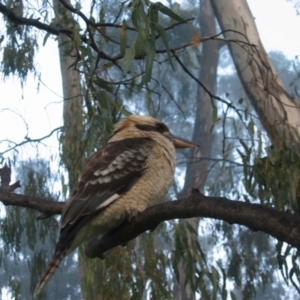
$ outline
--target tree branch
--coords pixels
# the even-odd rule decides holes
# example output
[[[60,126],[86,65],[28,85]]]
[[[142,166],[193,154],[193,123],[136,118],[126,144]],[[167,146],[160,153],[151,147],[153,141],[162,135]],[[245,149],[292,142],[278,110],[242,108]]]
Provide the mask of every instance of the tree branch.
[[[63,33],[69,36],[72,36],[73,34],[71,30],[67,28],[58,27],[54,27],[43,23],[38,20],[40,19],[25,18],[17,15],[11,10],[6,6],[1,3],[0,4],[0,13],[1,13],[7,17],[11,22],[19,25],[23,25],[32,26],[52,34],[57,35],[61,33]]]
[[[125,223],[109,234],[104,236],[99,240],[92,240],[86,248],[86,255],[91,258],[96,257],[102,257],[103,253],[114,247],[121,245],[133,239],[142,233],[148,230],[154,230],[160,223],[168,220],[201,217],[211,218],[225,221],[231,224],[243,225],[254,231],[261,231],[266,233],[299,249],[300,249],[300,217],[258,204],[254,204],[238,201],[231,200],[224,197],[209,197],[194,192],[191,196],[185,199],[166,202],[150,207],[140,214],[131,223]],[[35,209],[43,213],[42,217],[61,213],[64,203],[36,198],[24,195],[9,193],[0,189],[0,200],[5,205],[21,206],[26,208]]]
[[[225,221],[231,224],[236,224],[243,225],[254,231],[261,231],[266,233],[299,249],[300,249],[300,218],[296,216],[267,207],[263,205],[231,200],[224,197],[208,197],[198,193],[194,193],[186,199],[167,202],[150,207],[136,217],[132,222],[124,224],[109,234],[104,236],[99,240],[92,240],[86,248],[86,255],[91,258],[96,257],[102,257],[103,253],[112,248],[123,244],[136,237],[140,234],[148,230],[153,230],[160,223],[167,220],[200,217],[212,218]]]
[[[34,209],[45,214],[50,215],[57,214],[61,214],[62,209],[64,205],[64,202],[58,202],[56,201],[43,199],[26,195],[17,194],[13,193],[9,193],[5,190],[1,188],[0,189],[0,200],[4,205],[9,206],[17,206],[32,209]]]
[[[40,138],[32,139],[27,136],[26,138],[25,136],[25,140],[19,143],[14,145],[14,146],[9,148],[2,152],[0,152],[0,156],[23,145],[29,143],[35,143],[33,142],[39,143],[43,140],[49,138],[55,132],[63,129],[63,126],[56,128],[52,130],[49,134],[45,136]],[[8,140],[3,140],[4,142],[8,142]]]
[[[60,25],[54,27],[43,23],[38,20],[40,19],[27,18],[21,17],[16,14],[6,6],[1,3],[0,4],[0,12],[8,18],[8,20],[15,24],[20,25],[32,26],[41,30],[45,31],[49,33],[57,36],[60,34],[64,34],[68,36],[69,38],[73,39],[74,34],[72,30],[68,28],[66,28]],[[100,52],[96,45],[90,45],[101,57],[110,61],[112,61],[112,58],[105,53],[101,51]],[[83,43],[88,44],[89,44],[89,40],[86,36],[82,35],[80,35],[80,39]]]

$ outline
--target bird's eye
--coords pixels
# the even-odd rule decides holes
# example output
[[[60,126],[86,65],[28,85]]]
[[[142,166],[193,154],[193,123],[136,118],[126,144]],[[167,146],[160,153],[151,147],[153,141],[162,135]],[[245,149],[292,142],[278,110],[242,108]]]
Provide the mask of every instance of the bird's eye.
[[[164,130],[163,126],[161,124],[157,124],[156,123],[155,128],[158,132],[163,132]]]

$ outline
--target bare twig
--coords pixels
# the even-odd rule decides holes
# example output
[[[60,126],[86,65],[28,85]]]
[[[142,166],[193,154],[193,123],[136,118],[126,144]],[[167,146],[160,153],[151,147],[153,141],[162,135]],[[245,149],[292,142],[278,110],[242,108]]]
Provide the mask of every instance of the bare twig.
[[[7,192],[9,193],[20,187],[21,187],[20,182],[18,181],[11,185],[9,185],[9,184],[11,180],[11,168],[8,167],[6,163],[5,164],[3,168],[0,168],[0,178],[1,180],[0,191]]]
[[[38,143],[45,139],[50,137],[53,133],[62,129],[63,129],[63,127],[59,127],[54,129],[49,133],[49,134],[43,137],[35,139],[30,139],[28,136],[25,140],[20,143],[16,144],[12,147],[2,152],[0,152],[0,156],[16,148],[28,143]]]
[[[115,24],[120,16],[124,6],[129,0],[124,0],[126,1],[121,2],[121,5],[119,11],[116,16],[113,22]]]

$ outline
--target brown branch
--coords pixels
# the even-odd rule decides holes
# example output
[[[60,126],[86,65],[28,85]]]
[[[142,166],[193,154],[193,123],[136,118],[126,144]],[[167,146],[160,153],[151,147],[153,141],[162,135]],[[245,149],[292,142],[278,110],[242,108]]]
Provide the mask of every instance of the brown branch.
[[[86,255],[91,258],[98,257],[103,257],[103,253],[112,248],[123,244],[136,237],[140,234],[148,230],[153,230],[160,223],[167,220],[200,217],[212,218],[225,221],[231,224],[236,224],[243,225],[254,231],[261,231],[266,233],[299,249],[300,249],[300,218],[296,216],[267,207],[263,205],[230,200],[223,197],[208,197],[198,193],[194,193],[186,199],[167,202],[150,207],[136,217],[132,222],[124,224],[115,230],[110,234],[104,236],[99,240],[92,240],[86,248]]]
[[[20,25],[32,26],[41,30],[45,31],[49,33],[57,36],[60,34],[64,34],[68,36],[69,38],[73,39],[74,34],[72,30],[64,27],[59,24],[60,25],[54,27],[43,23],[39,21],[39,19],[26,18],[22,17],[21,17],[16,14],[6,6],[1,3],[0,4],[0,13],[1,13],[7,17],[9,21],[15,24]],[[96,45],[90,44],[90,40],[85,36],[81,34],[80,39],[83,43],[90,45],[101,57],[110,61],[114,60],[108,55],[102,51],[99,51],[99,50]]]
[[[0,200],[4,205],[9,206],[15,206],[27,208],[32,209],[34,209],[46,215],[61,214],[62,209],[64,204],[64,202],[60,202],[33,197],[27,195],[23,195],[14,193],[9,193],[1,188],[0,189]]]
[[[130,1],[128,0],[126,0],[120,3],[121,5],[119,10],[113,22],[113,24],[115,24],[120,16],[125,4]]]
[[[6,6],[1,3],[0,4],[0,13],[1,13],[7,17],[11,22],[19,25],[23,25],[32,26],[52,34],[57,35],[61,33],[63,33],[69,36],[72,36],[73,34],[71,30],[67,28],[58,27],[54,27],[49,25],[47,25],[39,21],[39,19],[25,18],[17,15],[11,10]]]
[[[64,27],[60,24],[54,27],[41,22],[37,19],[20,17],[11,10],[6,6],[0,3],[0,12],[4,15],[13,23],[20,25],[32,26],[49,33],[55,35],[64,34],[73,39],[74,34],[72,30]],[[89,25],[95,28],[98,32],[106,38],[118,44],[119,43],[113,40],[98,29],[98,27],[114,27],[119,28],[123,26],[111,23],[96,23],[87,18],[86,15],[79,10],[75,8],[64,0],[59,0],[61,4],[65,6],[65,8],[82,18],[85,22],[89,30]],[[101,58],[105,59],[114,63],[123,58],[122,54],[118,54],[113,57],[111,57],[104,52],[98,49],[98,48],[93,40],[92,34],[90,34],[90,39],[84,35],[80,35],[80,39],[83,43],[88,45],[92,48],[98,53]],[[203,42],[210,40],[220,40],[225,42],[229,42],[240,43],[254,47],[256,45],[245,43],[247,42],[236,40],[226,40],[222,38],[218,38],[218,36],[227,31],[231,31],[235,32],[234,30],[227,30],[222,32],[212,37],[204,37],[200,40]],[[170,51],[174,53],[177,51],[184,49],[190,46],[191,42],[171,49],[162,49],[156,50],[156,53],[161,54],[166,53]],[[172,29],[177,26],[183,24],[180,22],[171,24],[171,25],[163,29],[166,31]],[[225,103],[231,107],[233,107],[230,103],[218,97],[212,96],[216,99]],[[144,59],[147,55],[136,55],[134,58],[138,60]],[[127,27],[128,31],[129,30],[137,31],[133,28]],[[196,79],[189,72],[188,74],[194,79]],[[194,19],[192,18],[186,20],[186,22]],[[160,35],[157,35],[156,39],[160,37]],[[200,85],[205,89],[205,88],[201,83]],[[242,35],[242,33],[237,32],[238,33]],[[178,60],[176,57],[175,55],[175,59]]]
[[[11,168],[8,167],[6,163],[5,164],[3,168],[0,168],[1,187],[3,188],[4,187],[8,187],[11,180]]]
[[[176,53],[176,52],[171,49],[170,50],[173,54],[173,56],[178,63],[182,68],[184,72],[188,74],[193,80],[197,82],[202,89],[208,94],[211,100],[212,106],[214,107],[215,105],[213,101],[213,99],[217,100],[227,105],[227,107],[233,109],[236,113],[245,127],[246,129],[247,127],[247,125],[243,119],[242,110],[237,108],[234,104],[225,100],[220,97],[213,94],[206,86],[203,82],[202,82],[195,76],[192,73],[181,60],[177,54]]]
[[[11,180],[11,168],[7,166],[6,162],[3,168],[0,168],[0,177],[1,181],[0,190],[1,191],[8,193],[9,193],[20,187],[21,187],[20,182],[18,181],[11,185],[9,184]]]
[[[238,201],[231,200],[223,197],[208,197],[198,193],[193,193],[190,197],[180,200],[166,202],[150,207],[136,217],[132,222],[124,224],[109,234],[104,236],[99,240],[92,240],[86,248],[86,255],[91,258],[96,257],[102,257],[103,253],[114,247],[124,244],[147,230],[152,230],[162,222],[169,220],[199,217],[211,218],[225,221],[231,224],[236,224],[243,225],[252,230],[264,232],[299,249],[300,249],[300,217],[258,204],[254,204]],[[5,205],[10,205],[33,209],[43,212],[39,219],[45,218],[53,214],[60,214],[62,210],[64,203],[37,198],[13,193],[8,193],[0,189],[0,200]]]
[[[225,221],[231,224],[236,224],[243,225],[252,230],[264,232],[299,249],[300,249],[300,217],[258,204],[254,204],[238,201],[231,200],[224,197],[207,197],[194,190],[194,191],[188,198],[180,200],[166,202],[150,207],[140,214],[131,222],[125,223],[100,239],[95,239],[90,242],[86,249],[86,255],[91,258],[98,257],[103,258],[103,254],[110,249],[126,243],[146,231],[153,230],[162,222],[174,219],[181,219],[199,217],[206,217]],[[65,203],[12,193],[9,192],[20,186],[19,182],[9,186],[11,171],[6,164],[0,171],[1,186],[0,189],[0,201],[5,205],[18,206],[37,210],[42,213],[38,218],[43,220],[54,214],[60,214]]]
[[[72,39],[74,35],[73,31],[60,25],[55,27],[45,24],[41,22],[37,19],[27,18],[21,17],[16,14],[6,6],[0,3],[0,12],[8,18],[11,22],[19,25],[23,25],[32,26],[49,33],[57,36],[61,33],[66,35]],[[103,26],[110,27],[118,27],[123,25],[110,24],[106,23],[95,23],[87,18],[81,11],[76,9],[65,1],[63,0],[59,0],[61,4],[65,6],[65,8],[81,17],[86,23],[87,27],[92,26],[102,35],[104,34],[97,28]],[[80,35],[80,40],[84,43],[89,45],[98,53],[101,58],[106,59],[114,63],[124,57],[121,54],[111,57],[104,52],[98,49],[98,48],[93,40],[92,35],[90,35],[90,39],[83,35]],[[188,43],[169,50],[174,52],[189,47],[191,43]],[[176,26],[180,25],[180,23],[175,23],[164,29],[167,30],[174,28]],[[136,60],[144,59],[146,55],[136,55],[135,58]],[[156,53],[166,53],[169,51],[166,49],[156,50]],[[111,40],[111,38],[105,35],[105,37]],[[128,28],[127,29],[134,30],[136,29]],[[188,21],[192,19],[188,19]]]
[[[164,28],[165,31],[167,31],[171,29],[173,29],[177,26],[179,26],[185,23],[180,22],[177,22],[175,23],[174,23]],[[194,18],[189,18],[185,20],[186,25],[189,21],[192,21],[196,19]]]

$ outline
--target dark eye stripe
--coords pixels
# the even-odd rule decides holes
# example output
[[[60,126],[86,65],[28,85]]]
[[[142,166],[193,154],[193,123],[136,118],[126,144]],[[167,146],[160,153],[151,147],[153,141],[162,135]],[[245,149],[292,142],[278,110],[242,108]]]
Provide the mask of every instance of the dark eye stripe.
[[[146,125],[138,124],[135,125],[136,127],[137,128],[144,131],[157,131],[162,133],[163,132],[168,132],[169,130],[167,126],[165,124],[161,123],[158,123],[154,126],[150,125]]]
[[[140,130],[147,131],[156,131],[158,130],[154,127],[156,126],[146,125],[137,124],[134,126]]]
[[[159,123],[159,125],[165,133],[165,131],[170,131],[168,127],[163,123]]]

